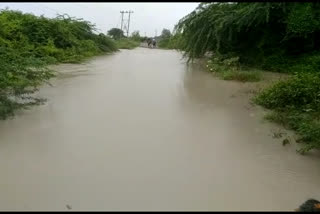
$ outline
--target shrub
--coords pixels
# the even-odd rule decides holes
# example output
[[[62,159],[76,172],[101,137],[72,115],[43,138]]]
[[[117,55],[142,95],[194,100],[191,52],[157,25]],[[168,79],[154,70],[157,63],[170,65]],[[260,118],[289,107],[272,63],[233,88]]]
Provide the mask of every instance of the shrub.
[[[243,82],[254,82],[259,81],[263,78],[261,72],[250,68],[246,68],[246,70],[242,69],[239,62],[239,57],[230,57],[230,55],[218,55],[220,56],[215,56],[210,60],[208,60],[208,62],[207,66],[210,72],[214,72],[218,74],[222,79],[227,80],[235,80]]]
[[[140,42],[135,41],[130,39],[124,38],[122,39],[116,40],[116,45],[118,49],[133,49],[139,46]]]
[[[277,83],[271,87],[266,89],[260,93],[256,100],[257,103],[267,108],[272,109],[281,109],[286,108],[290,109],[293,108],[300,109],[306,111],[316,111],[320,110],[320,74],[316,73],[300,73],[285,81],[281,81]]]
[[[53,57],[58,62],[63,62],[67,61],[71,58],[74,60],[80,60],[87,57],[107,52],[111,52],[117,50],[115,43],[108,37],[103,34],[96,35],[95,30],[95,26],[89,22],[83,20],[70,17],[67,15],[59,15],[55,18],[52,19],[43,17],[44,16],[38,17],[31,14],[24,14],[19,11],[13,11],[5,9],[0,11],[0,43],[15,49],[23,50],[27,54],[40,58],[50,57],[52,62]]]
[[[42,61],[34,57],[25,57],[22,53],[17,50],[1,47],[0,50],[0,62],[1,60],[0,69],[0,119],[5,119],[9,116],[13,116],[16,110],[41,103],[44,100],[32,97],[31,94],[38,90],[38,86],[47,81],[54,76],[53,72],[45,67],[46,64]]]
[[[303,147],[297,151],[303,154],[312,149],[320,149],[320,73],[299,73],[288,80],[279,82],[261,92],[254,100],[256,103],[270,109],[274,110],[271,114],[267,115],[266,119],[273,121],[293,130],[297,132],[301,138],[300,140],[305,143]]]
[[[54,76],[54,72],[46,68],[48,64],[60,62],[78,62],[87,57],[103,53],[107,53],[117,50],[115,43],[108,37],[103,34],[96,35],[94,25],[81,19],[72,18],[67,15],[60,15],[53,19],[46,18],[42,16],[38,17],[31,14],[24,14],[19,11],[13,11],[6,9],[0,11],[0,109],[0,119],[4,119],[10,116],[13,116],[16,110],[25,108],[32,105],[36,105],[41,103],[45,100],[32,96],[41,84],[46,83],[50,78]]]

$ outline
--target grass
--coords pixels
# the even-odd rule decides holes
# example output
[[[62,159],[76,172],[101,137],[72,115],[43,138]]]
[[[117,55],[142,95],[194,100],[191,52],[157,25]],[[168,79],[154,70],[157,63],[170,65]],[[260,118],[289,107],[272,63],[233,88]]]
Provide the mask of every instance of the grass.
[[[269,121],[274,122],[283,126],[286,128],[293,130],[299,135],[298,143],[303,143],[303,147],[296,151],[301,154],[304,154],[309,151],[313,149],[320,149],[320,119],[319,121],[320,112],[310,113],[304,113],[297,111],[283,111],[275,110],[265,116],[265,119]]]
[[[213,72],[218,75],[221,79],[226,80],[233,80],[243,82],[257,82],[261,80],[262,80],[262,72],[253,68],[245,67],[247,68],[241,68],[238,63],[238,59],[236,58],[229,58],[231,59],[221,60],[209,60],[207,65],[208,71]]]
[[[117,40],[116,41],[116,45],[118,49],[133,49],[139,46],[140,43],[136,41],[130,39],[124,38],[123,39]]]
[[[272,113],[266,115],[265,119],[279,124],[287,128],[295,131],[300,137],[299,142],[303,143],[303,147],[297,152],[303,154],[313,149],[320,149],[320,74],[316,73],[301,73],[295,75],[288,79],[283,81],[280,81],[262,91],[252,100],[257,104],[272,110]]]
[[[299,139],[296,141],[301,143],[302,147],[296,151],[302,154],[314,149],[320,149],[320,74],[317,72],[310,72],[308,69],[308,72],[301,72],[296,74],[285,80],[279,81],[261,91],[253,98],[253,102],[266,108],[272,110],[272,112],[266,115],[265,119],[279,124],[298,133]],[[208,61],[207,67],[209,71],[214,73],[222,79],[225,80],[234,80],[244,82],[256,82],[262,80],[262,72],[254,68],[240,66],[239,59],[238,57],[228,58],[222,58],[214,57]],[[285,140],[284,145],[288,143]]]
[[[256,82],[261,80],[262,79],[262,75],[261,72],[257,71],[240,71],[226,70],[228,71],[223,71],[221,74],[221,78],[224,80],[234,80],[244,82]]]

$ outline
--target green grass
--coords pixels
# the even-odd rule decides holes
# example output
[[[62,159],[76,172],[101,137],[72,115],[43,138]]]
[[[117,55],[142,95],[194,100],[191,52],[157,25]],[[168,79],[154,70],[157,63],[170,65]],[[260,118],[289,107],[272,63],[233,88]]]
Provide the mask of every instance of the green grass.
[[[218,75],[221,79],[226,80],[233,80],[243,82],[256,82],[262,80],[262,72],[256,69],[254,69],[249,67],[241,68],[238,61],[239,59],[238,57],[235,57],[231,58],[224,59],[220,58],[212,58],[214,59],[208,61],[207,67],[210,72],[213,72]]]
[[[116,41],[116,45],[118,49],[133,49],[139,46],[140,43],[136,41],[130,39],[124,38],[123,39],[117,40]]]
[[[238,71],[226,70],[228,71],[223,71],[221,74],[221,78],[224,80],[234,80],[244,82],[256,82],[261,80],[262,79],[262,75],[261,72],[257,71]]]
[[[283,111],[275,110],[265,116],[265,119],[269,121],[274,122],[283,126],[286,128],[293,130],[299,135],[298,143],[303,143],[301,149],[297,150],[300,154],[304,154],[309,151],[313,149],[320,149],[320,119],[319,121],[320,112],[312,113],[303,113],[299,111]]]
[[[287,128],[295,131],[300,137],[299,142],[303,143],[303,147],[297,152],[303,154],[313,149],[320,149],[320,78],[320,74],[314,73],[303,73],[294,76],[287,80],[281,81],[262,91],[253,99],[255,103],[273,111],[265,117],[268,120],[279,124]]]
[[[288,79],[280,81],[261,91],[253,98],[253,102],[273,111],[264,118],[268,120],[279,124],[287,128],[295,131],[298,135],[300,137],[298,141],[302,143],[298,152],[304,154],[313,149],[320,149],[320,74],[317,72],[312,72],[301,72],[292,76]],[[244,82],[254,82],[262,80],[262,72],[256,69],[249,67],[244,67],[240,65],[238,57],[227,58],[223,57],[214,57],[208,61],[207,67],[209,71],[214,73],[222,79],[225,80],[234,80]]]

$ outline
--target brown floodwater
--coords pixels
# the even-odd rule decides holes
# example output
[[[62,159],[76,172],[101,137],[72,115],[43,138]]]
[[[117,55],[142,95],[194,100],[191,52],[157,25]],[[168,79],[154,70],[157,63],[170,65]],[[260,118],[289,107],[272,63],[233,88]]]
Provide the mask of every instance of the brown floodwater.
[[[262,119],[264,110],[249,104],[248,92],[252,85],[236,82],[219,80],[195,65],[187,65],[178,51],[138,48],[133,50],[123,50],[112,55],[97,57],[82,64],[63,64],[54,67],[62,74],[52,81],[52,86],[44,86],[40,91],[41,96],[48,98],[47,103],[21,112],[13,119],[0,122],[0,210],[103,210],[115,211],[138,210],[173,210],[254,211],[293,210],[309,197],[320,199],[320,155],[314,152],[304,156],[296,154],[294,144],[282,146],[282,139],[273,137],[271,133],[281,128]]]

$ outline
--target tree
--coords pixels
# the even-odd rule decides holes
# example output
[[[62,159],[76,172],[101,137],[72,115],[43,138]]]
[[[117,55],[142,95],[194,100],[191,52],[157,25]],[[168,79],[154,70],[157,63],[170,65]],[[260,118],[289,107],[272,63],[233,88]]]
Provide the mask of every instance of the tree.
[[[170,38],[171,37],[171,33],[169,29],[165,29],[165,27],[162,31],[161,36],[163,38]]]
[[[141,35],[140,37],[139,31],[134,31],[131,36],[133,40],[138,41],[142,40],[141,39]]]
[[[124,33],[121,29],[117,28],[113,28],[109,30],[107,34],[111,36],[113,39],[117,40],[123,37],[124,37]]]

